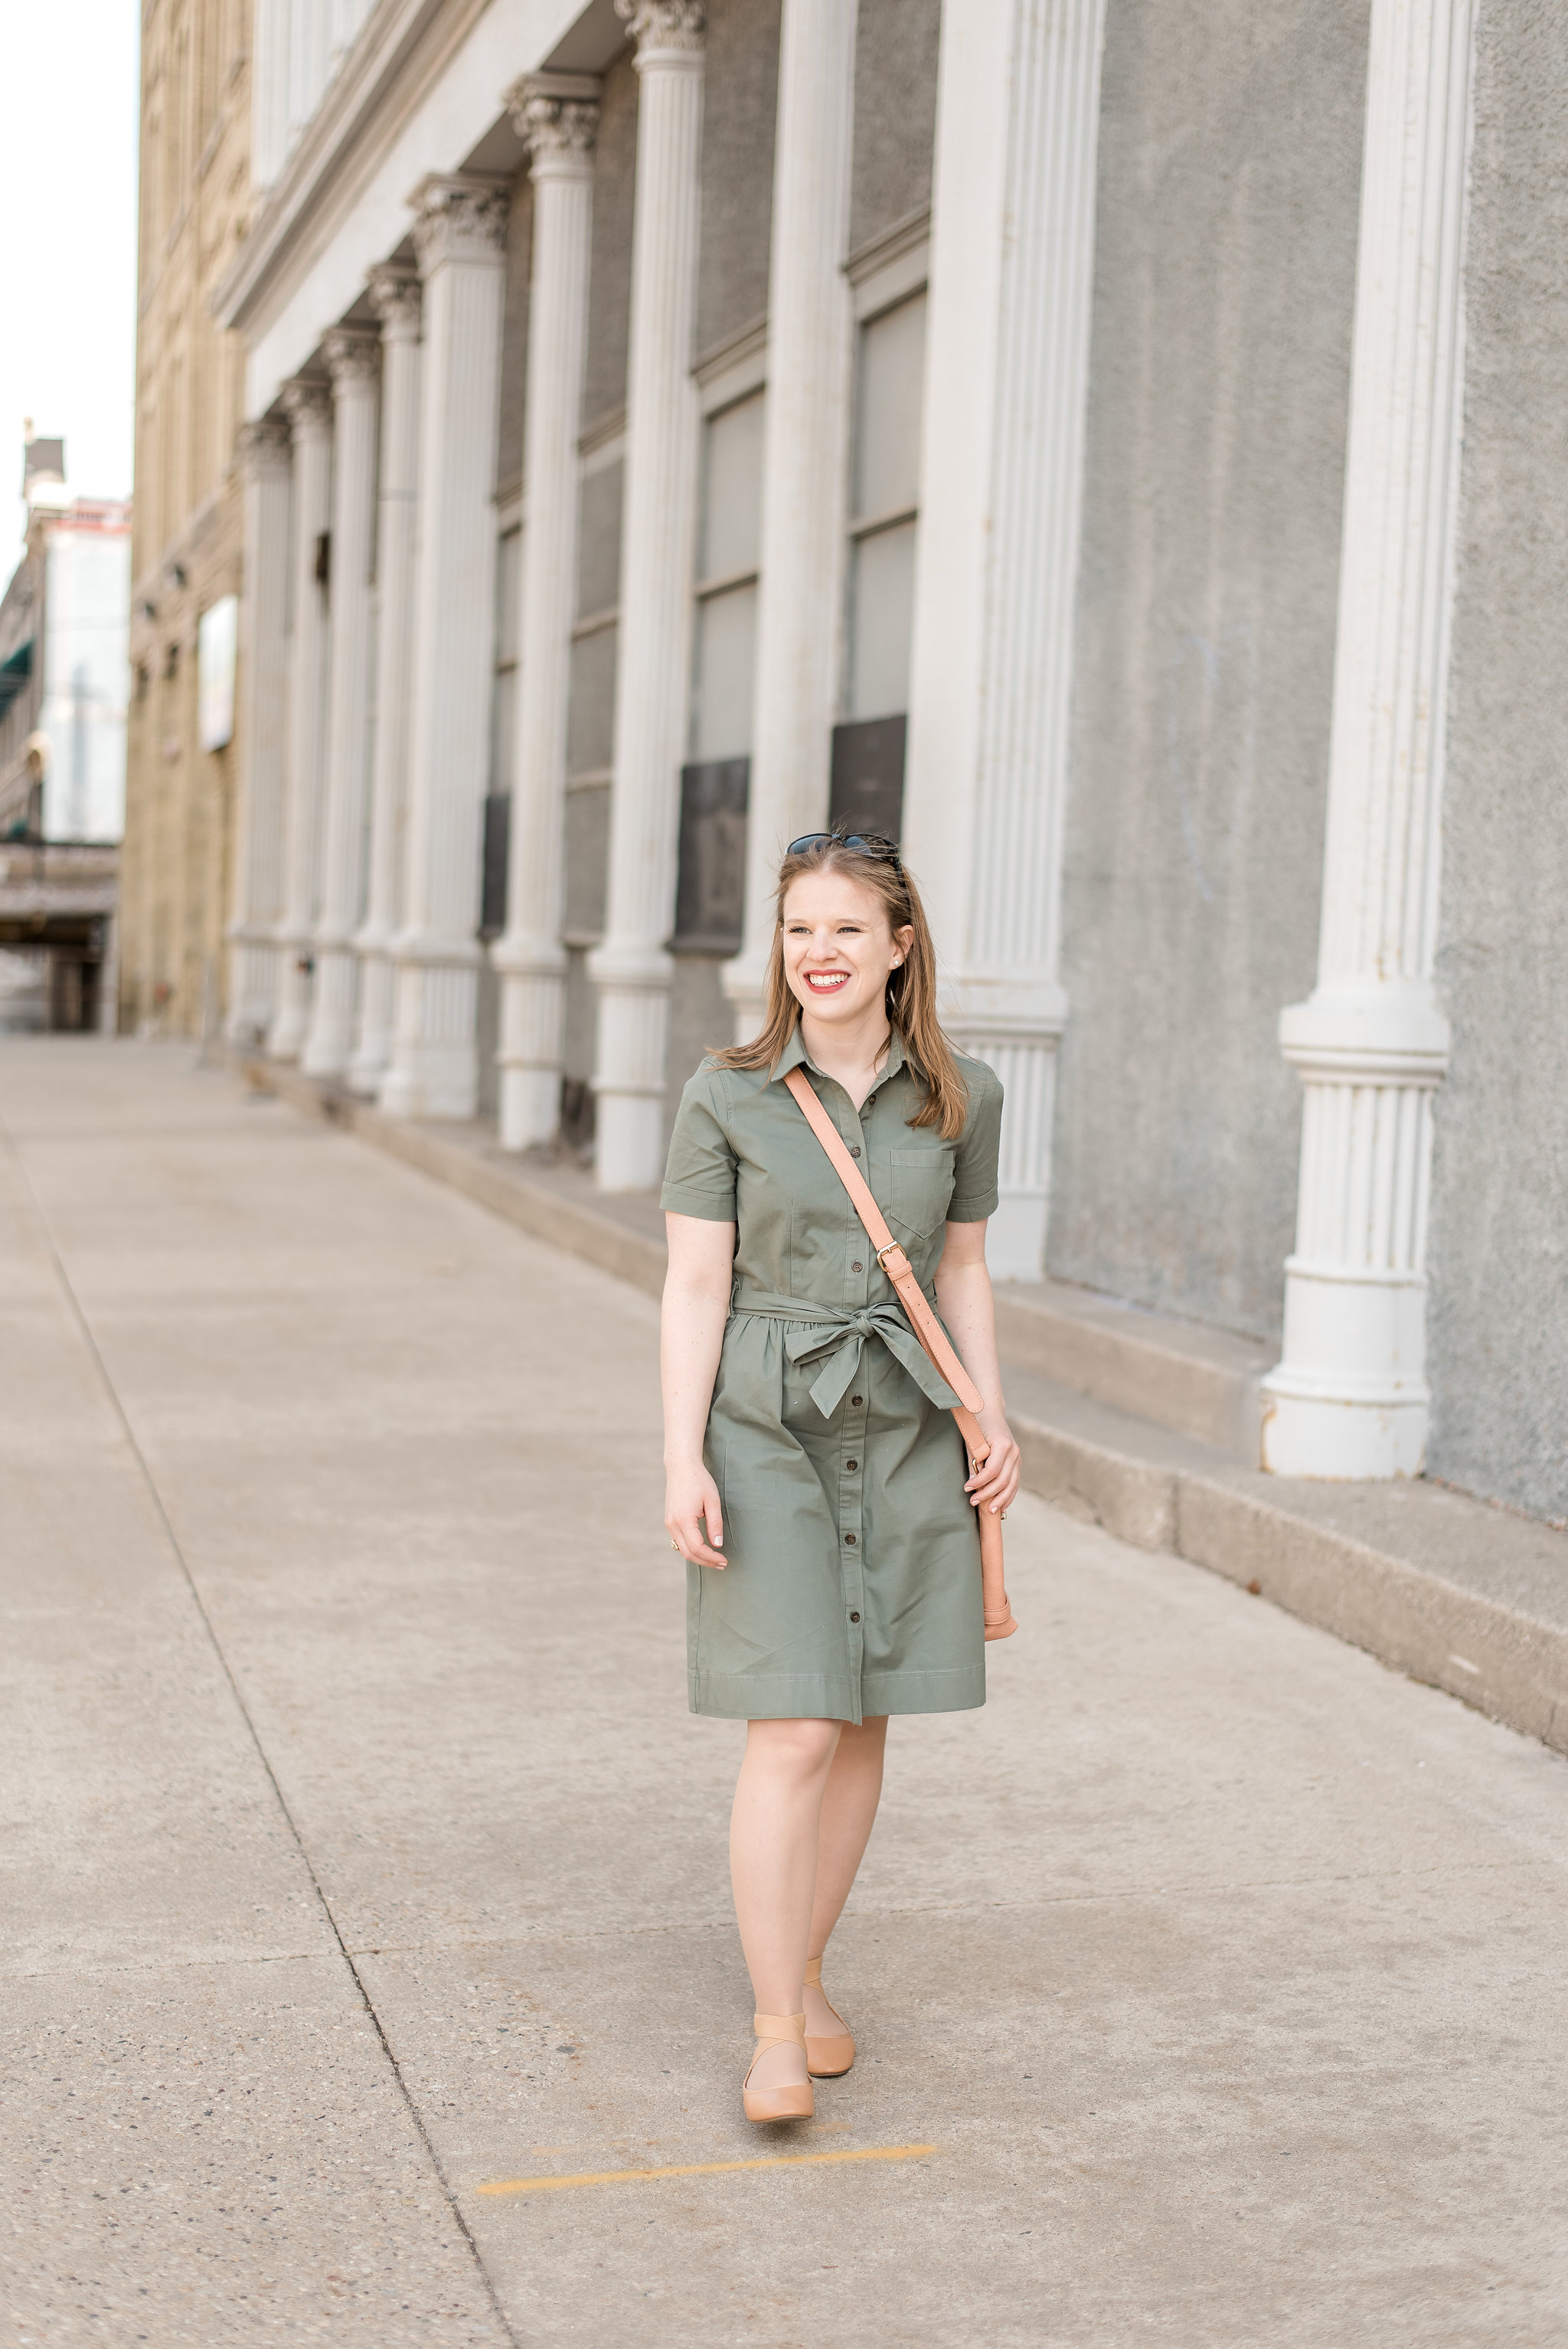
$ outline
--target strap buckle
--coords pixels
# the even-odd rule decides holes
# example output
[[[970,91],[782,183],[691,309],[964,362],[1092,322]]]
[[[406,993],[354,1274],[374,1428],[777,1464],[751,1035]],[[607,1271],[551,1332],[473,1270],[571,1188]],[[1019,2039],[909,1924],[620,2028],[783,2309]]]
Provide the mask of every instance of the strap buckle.
[[[901,1244],[895,1238],[875,1252],[874,1259],[879,1268],[886,1274],[887,1268],[884,1259],[892,1253],[904,1253]]]

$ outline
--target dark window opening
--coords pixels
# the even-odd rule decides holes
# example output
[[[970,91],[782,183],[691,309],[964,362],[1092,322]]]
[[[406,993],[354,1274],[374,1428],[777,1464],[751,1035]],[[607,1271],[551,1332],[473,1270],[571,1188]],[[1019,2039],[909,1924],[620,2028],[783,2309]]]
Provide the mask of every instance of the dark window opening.
[[[832,735],[830,795],[830,825],[836,829],[878,833],[897,843],[901,833],[907,719],[903,714],[837,725]]]
[[[728,956],[738,952],[742,941],[749,757],[689,763],[682,770],[676,913],[673,946],[689,952]]]

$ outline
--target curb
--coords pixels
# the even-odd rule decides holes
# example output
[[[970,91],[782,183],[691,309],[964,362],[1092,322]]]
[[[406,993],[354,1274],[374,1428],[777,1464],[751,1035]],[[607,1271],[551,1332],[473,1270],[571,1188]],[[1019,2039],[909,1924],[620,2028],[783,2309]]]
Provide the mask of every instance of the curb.
[[[1216,1460],[1202,1469],[1165,1463],[1105,1444],[1064,1424],[1082,1398],[1063,1393],[1060,1411],[1042,1419],[1037,1403],[1009,1415],[1023,1454],[1026,1489],[1091,1516],[1115,1537],[1142,1549],[1170,1553],[1217,1574],[1510,1727],[1568,1755],[1568,1626],[1365,1538],[1324,1516],[1366,1493],[1366,1487],[1303,1487]],[[1549,1561],[1557,1575],[1568,1565],[1565,1537],[1476,1500],[1417,1481],[1398,1495],[1410,1507],[1412,1548],[1440,1516],[1493,1573],[1511,1551],[1539,1556],[1556,1544],[1564,1554]]]

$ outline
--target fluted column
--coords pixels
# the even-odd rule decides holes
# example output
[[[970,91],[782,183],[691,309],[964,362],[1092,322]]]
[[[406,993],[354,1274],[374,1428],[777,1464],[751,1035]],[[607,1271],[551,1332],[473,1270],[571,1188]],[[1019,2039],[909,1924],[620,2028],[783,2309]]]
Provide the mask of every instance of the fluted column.
[[[664,946],[674,924],[680,768],[686,740],[699,416],[690,369],[698,243],[705,11],[699,0],[616,0],[638,44],[639,98],[616,709],[605,937],[588,963],[599,990],[596,1071],[596,1182],[607,1191],[652,1186],[662,1169],[665,1044],[672,961]]]
[[[763,469],[757,677],[748,803],[744,944],[723,975],[742,1040],[760,1025],[765,974],[776,928],[773,893],[780,854],[789,839],[826,823],[832,730],[837,709],[853,330],[851,291],[842,269],[848,236],[854,88],[855,0],[784,0],[772,212],[767,417]]]
[[[315,972],[311,1023],[300,1065],[311,1075],[337,1078],[346,1072],[354,1040],[358,965],[353,940],[362,908],[374,621],[371,573],[374,547],[379,343],[372,332],[339,327],[328,333],[322,347],[333,385],[335,448],[329,592],[332,617],[321,899],[315,938]]]
[[[584,77],[539,75],[526,78],[507,94],[514,123],[530,148],[533,187],[533,235],[526,401],[525,506],[518,655],[520,677],[509,855],[507,932],[492,947],[492,961],[502,976],[499,1134],[503,1148],[517,1149],[551,1139],[558,1126],[566,958],[561,941],[563,896],[563,814],[578,510],[578,440],[585,356],[597,81]]]
[[[487,783],[493,660],[495,542],[494,490],[507,195],[503,184],[469,175],[428,179],[416,193],[415,242],[424,286],[418,482],[419,523],[404,882],[405,920],[394,946],[397,993],[393,1057],[379,1095],[384,1107],[401,1115],[466,1119],[477,1107],[477,1004],[482,803]]]
[[[267,1042],[272,1058],[297,1059],[307,1033],[312,999],[312,955],[320,874],[322,785],[325,759],[329,623],[325,585],[318,577],[318,553],[330,526],[333,402],[326,384],[297,379],[285,387],[283,398],[294,429],[294,477],[286,842],[284,913],[276,932],[281,961],[278,1004]]]
[[[1447,1068],[1449,1030],[1433,994],[1449,636],[1463,393],[1462,253],[1468,161],[1472,0],[1373,0],[1318,976],[1312,998],[1281,1015],[1281,1048],[1305,1081],[1297,1242],[1286,1267],[1284,1357],[1265,1382],[1264,1465],[1279,1474],[1343,1479],[1416,1475],[1422,1464],[1429,1398],[1425,1378],[1425,1251],[1434,1093]]]
[[[1043,1269],[1057,1046],[1068,1009],[1059,978],[1060,846],[1067,771],[1093,274],[1098,130],[1105,0],[949,0],[941,50],[922,492],[903,840],[931,911],[942,967],[944,1019],[957,1040],[995,1068],[1006,1088],[998,1206],[986,1243],[994,1273],[1037,1279]]]
[[[269,418],[245,425],[239,439],[243,475],[243,570],[240,627],[238,744],[240,777],[231,943],[229,1042],[241,1049],[252,1049],[265,1037],[276,1009],[279,978],[276,929],[283,912],[288,680],[287,622],[289,517],[291,489],[290,433],[285,420]]]
[[[401,920],[401,874],[407,761],[409,681],[413,630],[418,442],[420,286],[413,273],[387,266],[371,272],[368,295],[381,322],[382,364],[379,473],[376,553],[377,591],[375,696],[366,916],[354,940],[360,962],[356,1040],[346,1081],[363,1095],[376,1092],[392,1055],[395,986],[391,943]]]

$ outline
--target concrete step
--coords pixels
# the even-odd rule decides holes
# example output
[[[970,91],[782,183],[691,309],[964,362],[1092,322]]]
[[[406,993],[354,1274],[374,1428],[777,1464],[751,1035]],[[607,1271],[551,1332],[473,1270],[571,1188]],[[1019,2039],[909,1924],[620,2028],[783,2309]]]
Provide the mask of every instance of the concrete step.
[[[1007,1371],[1009,1419],[1022,1451],[1026,1488],[1104,1525],[1115,1537],[1144,1549],[1167,1551],[1216,1572],[1561,1752],[1568,1753],[1568,1535],[1423,1478],[1386,1484],[1333,1484],[1276,1478],[1243,1465],[1230,1454],[1024,1371]]]
[[[1561,1752],[1568,1753],[1568,1535],[1428,1481],[1339,1485],[1268,1477],[1256,1467],[1256,1382],[1271,1360],[1265,1349],[1054,1283],[999,1285],[998,1324],[1012,1426],[1021,1447],[1026,1487],[1144,1550],[1169,1552],[1218,1573]],[[488,1125],[411,1125],[274,1063],[243,1061],[245,1080],[314,1115],[329,1117],[381,1149],[460,1191],[536,1237],[567,1248],[656,1297],[666,1264],[661,1217],[650,1195],[603,1195],[580,1164],[500,1153]]]
[[[1252,1465],[1260,1461],[1261,1380],[1278,1356],[1275,1349],[1200,1324],[1150,1311],[1065,1282],[1047,1280],[1037,1283],[1004,1282],[996,1287],[998,1343],[1004,1359],[1070,1391],[1099,1399],[1161,1426],[1224,1447]]]

